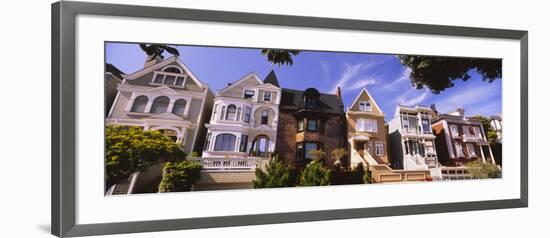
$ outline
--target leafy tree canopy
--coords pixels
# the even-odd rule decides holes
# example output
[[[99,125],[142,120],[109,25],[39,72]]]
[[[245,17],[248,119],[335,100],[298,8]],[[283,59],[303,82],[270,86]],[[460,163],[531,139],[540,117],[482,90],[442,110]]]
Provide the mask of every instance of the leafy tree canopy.
[[[131,173],[145,170],[152,165],[164,161],[174,161],[178,159],[185,159],[185,154],[176,143],[159,132],[150,130],[145,131],[139,127],[107,126],[105,132],[106,154],[106,181],[108,186],[115,184],[124,179],[128,178]]]
[[[299,55],[300,51],[296,50],[273,49],[264,49],[260,51],[267,59],[270,62],[274,65],[278,65],[279,67],[283,65],[293,65],[293,57]]]
[[[148,61],[154,60],[154,59],[158,58],[162,59],[164,58],[163,53],[165,51],[177,57],[179,57],[179,52],[176,48],[169,46],[161,44],[139,44],[140,48],[149,56]]]
[[[253,188],[266,188],[289,187],[294,186],[296,180],[293,169],[288,166],[285,166],[281,160],[276,155],[269,161],[265,168],[265,171],[260,168],[256,168],[255,172],[256,178],[253,182]]]
[[[479,119],[482,123],[483,129],[487,138],[488,142],[492,145],[496,143],[497,137],[497,133],[491,125],[491,119],[484,116],[479,115],[477,116],[473,116],[473,118]]]
[[[446,89],[454,86],[454,81],[458,79],[467,80],[471,78],[469,71],[474,69],[481,75],[483,80],[487,80],[491,82],[502,77],[502,61],[499,59],[487,59],[465,58],[438,57],[424,56],[420,56],[400,55],[398,57],[403,65],[408,67],[412,70],[410,76],[411,82],[417,89],[426,88],[430,89],[434,94],[438,94]]]

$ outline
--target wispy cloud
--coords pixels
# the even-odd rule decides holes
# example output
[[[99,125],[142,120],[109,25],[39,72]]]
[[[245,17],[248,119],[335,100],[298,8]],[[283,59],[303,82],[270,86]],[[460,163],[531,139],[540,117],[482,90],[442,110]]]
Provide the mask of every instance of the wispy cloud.
[[[329,82],[330,80],[330,71],[328,63],[324,61],[320,61],[322,62],[319,62],[323,71],[324,78],[326,82]]]
[[[425,100],[431,95],[429,91],[425,89],[423,89],[419,90],[415,88],[411,88],[399,96],[395,98],[394,103],[408,106],[412,106],[420,104]]]
[[[499,113],[501,110],[500,103],[501,99],[500,94],[500,84],[483,82],[477,85],[472,85],[462,90],[453,92],[452,94],[448,95],[443,99],[436,102],[437,110],[443,113],[448,113],[453,111],[459,107],[464,107],[466,115],[489,115]],[[487,84],[489,85],[482,85]]]
[[[359,63],[352,65],[348,64],[344,64],[344,70],[340,77],[339,78],[333,86],[330,91],[332,92],[336,91],[338,87],[341,87],[342,89],[346,88],[347,84],[354,79],[359,76],[362,71],[370,67],[373,64],[367,63]]]
[[[360,89],[368,85],[376,84],[377,82],[377,80],[373,78],[367,78],[365,79],[361,79],[356,81],[352,84],[350,85],[345,87],[345,89],[349,90],[353,90]]]
[[[413,71],[408,67],[404,67],[399,77],[393,81],[383,86],[382,89],[388,90],[392,90],[396,88],[396,86],[402,83],[410,81],[410,73]]]

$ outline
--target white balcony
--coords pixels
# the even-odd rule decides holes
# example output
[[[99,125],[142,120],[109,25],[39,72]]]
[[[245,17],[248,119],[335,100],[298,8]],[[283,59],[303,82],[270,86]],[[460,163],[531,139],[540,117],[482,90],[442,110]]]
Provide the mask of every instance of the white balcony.
[[[464,142],[477,142],[484,141],[484,138],[483,137],[470,134],[465,134],[461,136],[463,137],[462,138]]]
[[[231,172],[232,171],[253,171],[257,168],[263,168],[270,159],[264,158],[255,157],[239,158],[204,158],[194,157],[192,158],[188,158],[188,160],[200,163],[202,166],[202,170],[225,171]]]

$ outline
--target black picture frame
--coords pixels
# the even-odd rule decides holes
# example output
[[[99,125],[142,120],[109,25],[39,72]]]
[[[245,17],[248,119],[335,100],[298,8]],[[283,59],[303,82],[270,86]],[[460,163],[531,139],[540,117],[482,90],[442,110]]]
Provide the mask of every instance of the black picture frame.
[[[528,207],[528,52],[528,31],[495,29],[403,23],[311,17],[247,13],[129,5],[61,1],[52,4],[52,72],[51,76],[52,98],[52,143],[51,166],[52,176],[51,233],[60,237],[68,237],[94,235],[204,228],[283,223],[405,215]],[[76,132],[75,113],[76,109],[75,100],[75,17],[80,14],[184,20],[270,25],[385,32],[489,38],[518,40],[520,44],[521,104],[521,142],[520,146],[521,162],[520,198],[517,199],[397,206],[281,213],[212,217],[92,224],[76,225],[75,192],[75,146]]]

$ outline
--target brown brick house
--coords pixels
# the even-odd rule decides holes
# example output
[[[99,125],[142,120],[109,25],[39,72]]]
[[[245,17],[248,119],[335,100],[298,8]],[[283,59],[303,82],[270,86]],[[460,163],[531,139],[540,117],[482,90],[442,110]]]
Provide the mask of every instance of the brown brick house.
[[[346,148],[346,121],[343,104],[339,89],[337,94],[329,94],[321,93],[317,90],[313,88],[309,88],[304,91],[289,89],[282,89],[282,96],[279,108],[279,122],[276,147],[275,151],[284,162],[292,166],[302,167],[312,159],[308,152],[312,150],[323,149],[326,153],[327,160],[330,156],[330,152],[337,148]]]
[[[435,118],[432,122],[432,128],[435,135],[436,150],[439,158],[439,162],[446,166],[462,166],[469,162],[480,159],[486,162],[495,163],[494,157],[490,145],[487,140],[482,124],[481,120],[473,117],[465,117],[463,108],[458,108],[456,111],[449,114],[439,114],[434,110]],[[431,107],[435,109],[435,105]]]

